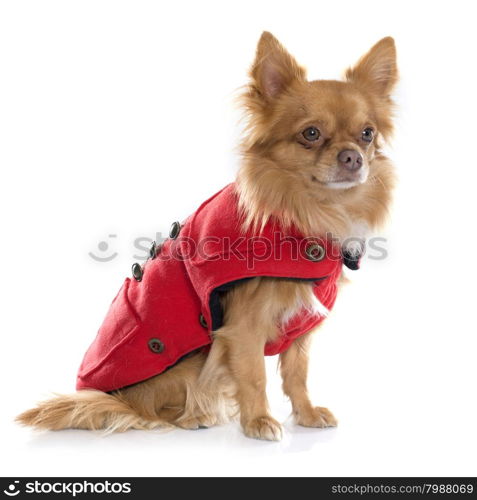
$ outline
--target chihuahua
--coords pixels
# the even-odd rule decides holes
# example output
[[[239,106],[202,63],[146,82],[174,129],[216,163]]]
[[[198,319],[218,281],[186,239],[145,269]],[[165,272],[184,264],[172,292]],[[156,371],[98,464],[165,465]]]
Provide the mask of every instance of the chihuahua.
[[[384,223],[389,208],[394,181],[393,166],[380,150],[392,133],[393,104],[391,94],[397,81],[396,51],[393,38],[385,37],[346,72],[343,81],[326,80],[308,81],[304,70],[271,33],[264,32],[259,40],[255,59],[250,71],[250,80],[241,98],[248,122],[242,145],[242,161],[233,190],[243,231],[259,235],[271,220],[286,234],[299,234],[301,238],[320,237],[338,242],[344,260],[356,267],[367,235]],[[282,437],[282,425],[271,416],[267,402],[264,349],[281,341],[283,326],[305,309],[323,317],[327,308],[316,292],[319,282],[309,279],[290,279],[289,275],[269,272],[264,275],[247,275],[247,279],[239,279],[220,292],[221,324],[208,327],[211,337],[210,346],[193,350],[159,373],[123,387],[84,388],[71,395],[59,395],[18,416],[17,421],[25,425],[54,430],[72,428],[123,431],[131,428],[144,429],[170,425],[190,429],[212,426],[238,414],[245,434],[249,437],[277,441]],[[273,353],[278,353],[284,393],[290,398],[294,417],[298,425],[319,428],[335,426],[337,421],[329,409],[312,405],[307,390],[308,354],[312,332],[319,323],[310,321],[308,329]],[[140,282],[151,264],[147,264],[144,271],[139,267],[134,268],[136,281]],[[148,345],[157,354],[164,349],[160,340]],[[171,238],[176,238],[182,226],[178,223]]]

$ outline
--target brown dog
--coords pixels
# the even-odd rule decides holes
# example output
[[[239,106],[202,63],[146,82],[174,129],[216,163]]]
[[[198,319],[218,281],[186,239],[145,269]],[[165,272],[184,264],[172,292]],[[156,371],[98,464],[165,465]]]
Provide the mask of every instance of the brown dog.
[[[243,161],[236,181],[245,227],[260,229],[272,216],[278,218],[282,227],[295,227],[304,235],[332,235],[340,240],[349,254],[356,254],[367,233],[383,223],[389,206],[393,182],[392,165],[380,151],[381,144],[389,138],[392,131],[392,103],[390,94],[397,80],[395,45],[391,38],[383,38],[353,67],[347,70],[345,81],[307,81],[303,70],[270,33],[264,32],[259,42],[255,61],[250,71],[251,81],[242,99],[249,119],[248,134],[243,144]],[[237,403],[242,426],[246,436],[277,441],[282,435],[281,425],[269,413],[265,389],[264,345],[280,336],[279,324],[296,314],[298,307],[313,306],[314,296],[310,282],[258,277],[236,285],[223,296],[224,324],[215,334],[210,353],[196,352],[160,375],[109,394],[86,390],[67,396],[58,396],[19,416],[17,420],[23,424],[49,429],[77,428],[122,431],[130,428],[143,429],[170,424],[190,429],[213,425],[226,417],[224,401],[231,400]],[[306,385],[310,336],[309,332],[295,341],[279,358],[284,392],[290,397],[297,424],[312,427],[324,427],[337,425],[329,409],[313,406],[309,398]]]

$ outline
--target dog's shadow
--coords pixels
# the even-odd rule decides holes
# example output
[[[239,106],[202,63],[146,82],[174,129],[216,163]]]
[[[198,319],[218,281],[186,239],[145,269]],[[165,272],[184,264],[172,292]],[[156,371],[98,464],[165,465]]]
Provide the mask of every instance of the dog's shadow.
[[[257,456],[284,453],[300,453],[309,451],[315,447],[332,441],[336,438],[337,428],[319,429],[301,427],[296,425],[290,417],[283,424],[284,431],[282,440],[277,442],[252,439],[245,437],[237,421],[208,429],[201,429],[194,431],[178,429],[163,429],[148,431],[140,431],[130,430],[124,433],[106,434],[99,431],[68,430],[54,431],[35,431],[31,435],[26,445],[32,449],[42,450],[53,449],[58,451],[65,450],[76,450],[81,453],[95,452],[99,449],[106,453],[115,453],[118,449],[153,450],[182,449],[188,452],[202,451],[206,448],[227,451],[227,453],[252,453]]]

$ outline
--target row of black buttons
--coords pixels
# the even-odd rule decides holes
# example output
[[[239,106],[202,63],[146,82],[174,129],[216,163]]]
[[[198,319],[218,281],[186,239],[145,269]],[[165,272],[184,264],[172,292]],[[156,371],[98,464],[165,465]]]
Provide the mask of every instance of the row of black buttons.
[[[148,342],[148,346],[151,352],[158,354],[162,353],[165,348],[164,344],[159,338],[151,338]],[[135,280],[139,282],[142,280],[144,272],[142,266],[138,263],[134,263],[132,266],[132,275]],[[177,239],[181,230],[181,223],[177,221],[172,224],[169,234],[169,239]],[[158,245],[153,240],[149,252],[149,259],[155,259],[162,249],[162,244]],[[208,328],[204,316],[200,313],[199,320],[201,327]]]
[[[144,271],[142,267],[139,263],[134,263],[132,266],[132,275],[136,281],[140,282],[143,277]],[[170,239],[176,239],[180,232],[181,228],[181,224],[177,221],[172,224],[169,234]],[[162,250],[162,245],[157,245],[154,240],[149,251],[149,258],[155,259],[157,255]]]

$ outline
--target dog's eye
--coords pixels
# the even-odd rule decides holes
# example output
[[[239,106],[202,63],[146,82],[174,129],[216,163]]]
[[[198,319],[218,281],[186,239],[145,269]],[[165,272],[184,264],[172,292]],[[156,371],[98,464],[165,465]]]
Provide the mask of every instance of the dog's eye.
[[[302,134],[304,138],[308,141],[315,141],[319,139],[320,135],[320,131],[315,127],[309,127],[303,131]]]
[[[369,143],[373,140],[374,136],[374,132],[372,128],[368,127],[362,131],[362,140]]]

